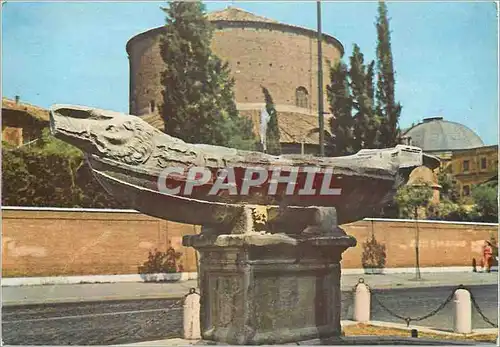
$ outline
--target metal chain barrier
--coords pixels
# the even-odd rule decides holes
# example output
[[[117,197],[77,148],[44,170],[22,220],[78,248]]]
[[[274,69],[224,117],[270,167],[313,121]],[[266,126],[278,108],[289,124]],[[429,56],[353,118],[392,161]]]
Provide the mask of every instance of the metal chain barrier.
[[[490,325],[495,328],[498,328],[498,324],[496,324],[486,317],[480,308],[475,299],[475,298],[470,290],[469,290],[471,301],[474,307],[483,320],[484,321]]]
[[[364,284],[368,289],[372,297],[377,304],[384,310],[391,315],[406,322],[408,328],[412,321],[415,322],[424,320],[433,316],[440,312],[447,304],[453,300],[456,290],[461,289],[465,289],[469,292],[471,297],[471,301],[474,307],[485,322],[498,329],[498,325],[494,323],[486,317],[479,307],[470,289],[467,288],[461,284],[452,290],[450,294],[443,303],[429,313],[425,315],[418,317],[413,317],[403,316],[398,314],[390,309],[380,301],[375,292],[365,283],[363,278],[360,278],[355,286],[354,286],[353,290],[354,292],[359,284]]]

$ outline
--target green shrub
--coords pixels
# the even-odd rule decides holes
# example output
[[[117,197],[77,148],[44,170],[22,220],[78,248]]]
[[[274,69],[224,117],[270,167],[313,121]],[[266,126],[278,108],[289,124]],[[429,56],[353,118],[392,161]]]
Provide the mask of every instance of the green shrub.
[[[149,251],[148,260],[138,267],[138,272],[141,274],[168,273],[175,273],[183,271],[182,266],[178,266],[177,262],[183,254],[176,251],[173,247],[169,247],[169,249],[165,252],[161,252],[156,249],[153,251]]]

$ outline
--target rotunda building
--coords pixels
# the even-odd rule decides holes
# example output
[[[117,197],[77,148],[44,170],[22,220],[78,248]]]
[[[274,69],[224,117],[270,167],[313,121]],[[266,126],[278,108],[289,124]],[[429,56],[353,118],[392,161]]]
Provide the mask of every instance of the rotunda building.
[[[318,98],[318,78],[317,31],[282,23],[244,11],[237,8],[229,7],[224,10],[213,12],[206,15],[215,28],[211,46],[214,53],[229,64],[235,83],[234,91],[237,107],[241,115],[251,117],[254,123],[256,134],[260,121],[260,113],[264,105],[263,87],[268,89],[273,99],[278,115],[283,152],[301,152],[317,152],[319,139],[317,106]],[[136,35],[127,42],[126,49],[129,57],[130,75],[130,113],[152,119],[159,117],[158,105],[162,103],[162,95],[161,74],[165,67],[160,54],[159,45],[164,26]],[[328,104],[326,94],[330,63],[338,63],[344,52],[342,44],[335,38],[329,35],[323,34],[323,67],[324,109],[328,112]],[[328,120],[330,116],[325,114],[325,130],[328,131]],[[156,125],[161,126],[161,121],[156,120]]]

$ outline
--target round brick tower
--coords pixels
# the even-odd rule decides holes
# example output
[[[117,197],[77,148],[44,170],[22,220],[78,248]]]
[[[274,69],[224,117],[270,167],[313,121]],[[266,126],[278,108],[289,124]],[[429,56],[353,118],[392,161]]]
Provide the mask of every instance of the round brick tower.
[[[207,14],[215,29],[212,44],[213,53],[229,63],[235,82],[235,97],[240,114],[251,117],[257,130],[261,111],[264,105],[262,86],[269,90],[276,106],[281,134],[280,142],[284,145],[291,144],[301,144],[304,152],[304,145],[314,151],[314,145],[318,143],[317,96],[317,33],[312,30],[281,23],[232,7]],[[160,77],[165,65],[160,55],[159,44],[164,27],[158,27],[137,35],[130,39],[126,46],[130,64],[130,113],[139,116],[158,116],[158,106],[162,101],[162,87]],[[323,51],[324,91],[328,81],[329,62],[337,62],[343,54],[343,47],[337,39],[328,35],[323,35]],[[329,111],[325,92],[325,111]],[[324,128],[328,128],[327,121]]]

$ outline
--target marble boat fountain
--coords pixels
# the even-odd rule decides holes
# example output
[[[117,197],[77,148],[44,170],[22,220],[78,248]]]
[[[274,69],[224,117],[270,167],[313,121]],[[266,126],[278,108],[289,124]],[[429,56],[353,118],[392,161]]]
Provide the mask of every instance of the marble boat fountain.
[[[202,232],[198,235],[188,235],[183,238],[183,245],[193,247],[200,252],[201,327],[203,339],[232,344],[274,344],[336,336],[340,336],[340,260],[345,250],[356,245],[356,240],[344,232],[338,225],[370,216],[393,197],[398,187],[406,182],[412,169],[424,165],[435,169],[439,164],[438,159],[423,153],[419,148],[399,145],[394,148],[362,151],[350,156],[327,158],[291,155],[274,156],[262,153],[201,144],[190,144],[161,132],[138,117],[110,111],[72,105],[54,105],[51,109],[51,131],[55,136],[83,150],[96,178],[104,188],[118,200],[145,214],[177,222],[202,225]],[[237,194],[229,194],[227,189],[210,195],[218,174],[228,168],[235,172],[231,184]],[[296,172],[294,185],[278,184],[271,173],[278,170],[285,176]],[[241,189],[257,169],[266,177],[243,194]],[[206,169],[211,175],[206,180],[188,172],[193,167]],[[332,194],[321,194],[321,186],[328,176]],[[316,169],[309,184],[307,168]],[[169,193],[161,187],[171,189],[180,188],[179,194]],[[314,193],[298,194],[307,185]],[[177,168],[176,174],[164,175],[169,168]],[[273,183],[277,187],[274,191],[269,189]],[[192,187],[187,194],[186,186]]]

